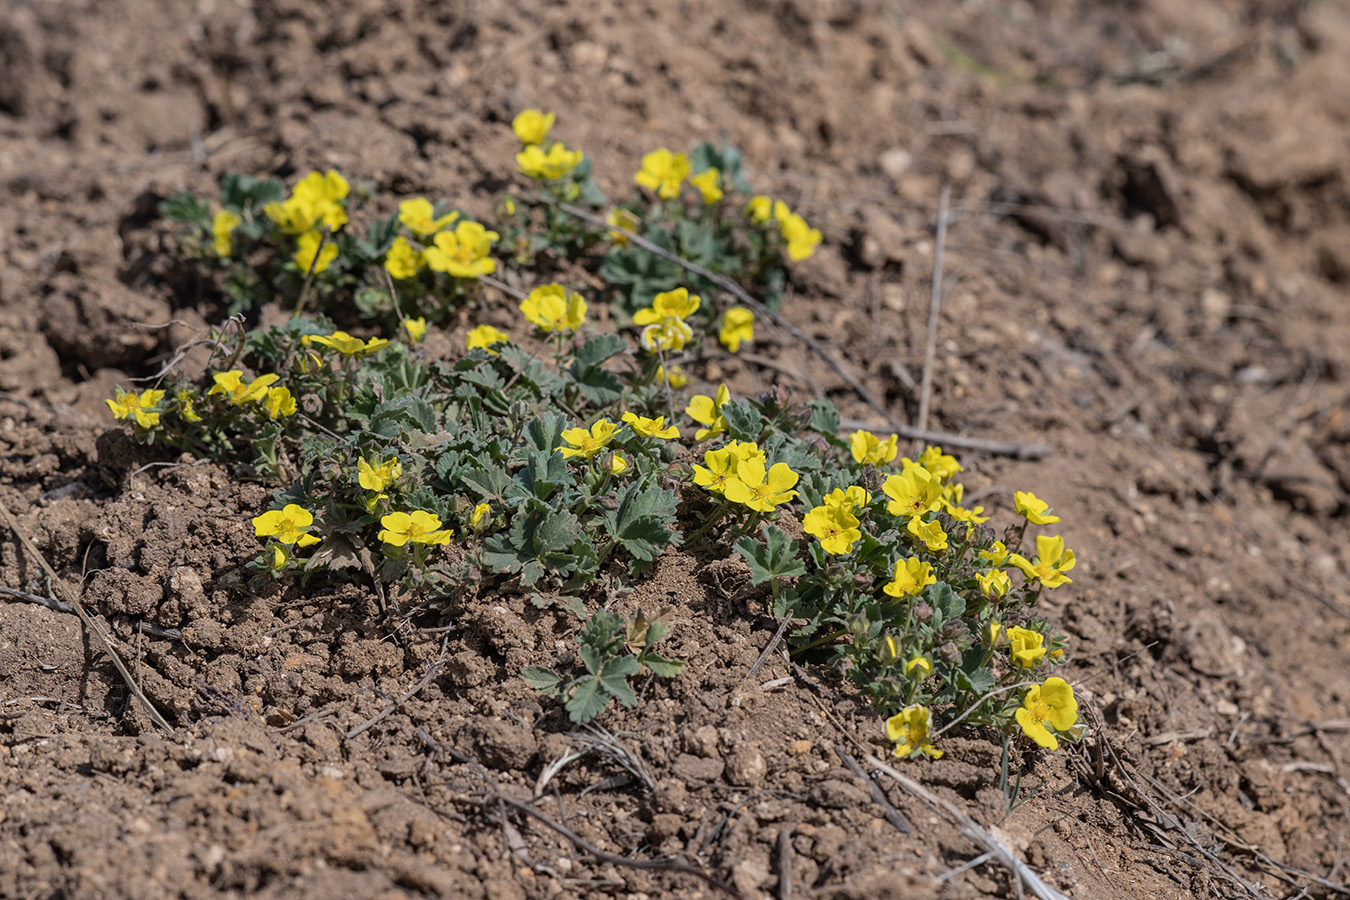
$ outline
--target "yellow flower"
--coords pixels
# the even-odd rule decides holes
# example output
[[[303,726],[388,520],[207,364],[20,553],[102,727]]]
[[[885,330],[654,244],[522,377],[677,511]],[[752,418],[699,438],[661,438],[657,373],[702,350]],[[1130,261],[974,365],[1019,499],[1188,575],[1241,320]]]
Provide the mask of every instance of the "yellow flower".
[[[675,389],[681,388],[688,384],[689,378],[687,374],[683,368],[676,365],[671,365],[668,371],[665,366],[658,367],[656,377],[657,379],[666,383],[671,387]]]
[[[401,476],[403,471],[397,456],[374,465],[362,456],[358,461],[358,482],[363,489],[375,492],[385,491],[389,486]]]
[[[580,427],[562,430],[561,435],[562,439],[572,446],[559,448],[565,458],[580,456],[587,458],[593,457],[608,445],[619,427],[616,423],[611,422],[606,419],[600,419],[592,425],[589,430]]]
[[[692,396],[686,411],[687,415],[705,427],[696,431],[695,440],[700,441],[727,431],[729,426],[725,418],[721,413],[721,408],[730,398],[729,390],[724,383],[718,389],[714,398],[703,395]]]
[[[616,208],[607,214],[605,221],[609,225],[624,229],[627,231],[636,233],[641,224],[639,218],[633,213],[623,208]],[[628,244],[628,236],[620,231],[610,229],[609,233],[611,241],[621,246]]]
[[[1011,586],[1011,582],[1006,572],[1001,569],[996,569],[988,572],[976,574],[976,579],[982,595],[987,599],[996,602],[1006,595]]]
[[[818,538],[824,551],[834,555],[846,554],[852,551],[854,543],[861,539],[862,534],[858,518],[845,508],[821,505],[812,509],[803,517],[803,531]]]
[[[287,387],[273,387],[268,389],[267,395],[263,402],[268,415],[272,420],[293,415],[297,412],[297,403]]]
[[[669,149],[660,148],[643,156],[641,170],[635,176],[636,183],[657,193],[663,199],[672,199],[679,195],[682,182],[690,173],[689,161],[684,154],[673,154]]]
[[[583,323],[587,310],[586,301],[576,293],[568,294],[562,284],[552,283],[535,288],[520,305],[520,310],[527,320],[547,332],[574,331]]]
[[[1041,685],[1031,686],[1021,706],[1014,714],[1024,733],[1042,747],[1053,751],[1058,749],[1058,741],[1054,734],[1046,727],[1047,723],[1057,731],[1067,732],[1073,728],[1078,719],[1078,705],[1071,686],[1062,678],[1050,677]]]
[[[505,333],[490,325],[484,324],[471,329],[466,336],[466,349],[470,350],[482,348],[492,355],[498,355],[498,352],[491,348],[497,343],[509,343],[509,337]]]
[[[418,343],[422,341],[426,334],[428,327],[425,317],[418,317],[416,318],[406,318],[401,321],[402,328],[409,341],[413,343]]]
[[[923,543],[929,552],[937,552],[948,548],[948,537],[937,521],[924,523],[920,517],[915,516],[908,519],[906,530],[914,537]]]
[[[710,205],[719,201],[723,198],[724,194],[719,185],[720,171],[714,167],[689,177],[690,183],[699,190],[704,204]]]
[[[405,512],[394,512],[381,517],[383,529],[377,534],[378,539],[393,546],[403,546],[410,542],[429,545],[446,545],[452,537],[450,530],[440,530],[442,523],[438,516],[417,509],[410,514]]]
[[[645,327],[641,332],[640,343],[648,352],[665,351],[677,351],[683,349],[693,337],[693,330],[684,320],[677,317],[670,317]]]
[[[640,416],[630,411],[623,414],[622,421],[628,424],[635,433],[654,438],[665,439],[671,439],[680,437],[678,428],[673,425],[666,427],[664,416],[660,416],[654,419]]]
[[[724,494],[726,483],[734,477],[739,458],[733,450],[728,447],[706,450],[703,458],[707,467],[694,464],[693,469],[694,473],[693,480],[694,484],[705,488],[714,493]]]
[[[1038,535],[1036,539],[1037,559],[1033,562],[1018,554],[1009,555],[1010,561],[1020,569],[1029,580],[1038,580],[1046,588],[1052,588],[1071,582],[1063,573],[1073,569],[1076,564],[1074,552],[1065,548],[1063,537]]]
[[[1000,623],[996,621],[991,621],[988,626],[987,636],[991,646],[999,646],[1001,635],[1006,638]]]
[[[545,141],[556,117],[553,112],[543,113],[535,109],[525,109],[514,117],[512,124],[513,131],[522,145],[539,145]]]
[[[268,547],[270,554],[267,558],[267,564],[270,569],[274,571],[278,571],[282,569],[290,559],[291,555],[285,545],[277,543],[270,543]]]
[[[398,221],[422,239],[432,235],[451,225],[460,217],[455,210],[436,218],[433,204],[425,198],[417,197],[400,202]]]
[[[338,247],[330,240],[326,240],[318,230],[311,230],[300,235],[297,241],[297,251],[294,257],[295,264],[303,272],[317,274],[326,270],[338,254]]]
[[[385,259],[385,267],[391,276],[400,280],[415,277],[426,265],[425,252],[414,248],[406,238],[400,235],[395,237]]]
[[[879,655],[882,662],[888,665],[899,660],[899,646],[892,635],[887,635],[884,641]]]
[[[340,229],[348,220],[342,202],[350,192],[348,182],[334,169],[322,174],[316,171],[309,173],[297,183],[291,197],[280,203],[269,203],[264,209],[265,214],[280,226],[285,232],[296,234],[314,230],[321,224],[333,231]]]
[[[849,440],[851,453],[857,463],[878,466],[892,462],[897,456],[898,434],[892,434],[883,442],[875,435],[865,430],[854,431]]]
[[[926,706],[912,705],[907,707],[900,713],[888,719],[885,726],[888,739],[896,743],[892,754],[899,758],[908,758],[919,751],[936,760],[943,755],[942,751],[935,749],[929,741],[928,736],[931,726],[931,712]]]
[[[928,658],[921,656],[916,656],[907,662],[904,668],[906,676],[918,680],[922,680],[932,673],[932,662]]]
[[[988,550],[980,551],[976,554],[980,559],[985,560],[991,567],[1001,567],[1006,563],[1009,558],[1009,551],[1003,542],[999,541],[995,541]]]
[[[732,353],[738,352],[741,342],[753,342],[754,315],[750,310],[743,307],[731,307],[724,312],[719,332],[719,341]]]
[[[232,254],[232,232],[242,221],[240,216],[229,210],[221,210],[214,215],[212,222],[212,229],[214,250],[217,256],[228,259]]]
[[[138,426],[147,429],[158,425],[160,421],[160,413],[152,410],[165,396],[164,390],[148,390],[141,393],[125,392],[120,388],[115,388],[115,399],[105,400],[117,420],[123,420],[134,417]]]
[[[773,199],[763,195],[757,195],[748,202],[744,212],[754,224],[765,224],[772,218],[773,208]]]
[[[893,580],[882,587],[887,595],[898,598],[912,597],[920,594],[926,586],[936,583],[937,579],[930,563],[921,561],[915,557],[895,561]]]
[[[1017,626],[1008,629],[1008,635],[1011,647],[1012,660],[1016,666],[1023,668],[1032,668],[1040,658],[1046,654],[1047,650],[1043,645],[1045,636],[1037,632]]]
[[[1015,511],[1031,524],[1040,525],[1058,523],[1061,517],[1049,514],[1049,504],[1032,493],[1017,491],[1014,496]]]
[[[475,531],[482,531],[486,526],[490,517],[491,509],[490,505],[486,503],[480,503],[475,506],[470,519],[470,528]]]
[[[736,465],[735,477],[726,480],[724,493],[727,499],[761,512],[772,512],[776,506],[790,501],[797,493],[793,488],[800,478],[786,463],[778,462],[766,471],[763,462],[757,459],[739,459]]]
[[[836,489],[823,498],[824,505],[829,507],[842,509],[851,512],[855,509],[870,505],[872,498],[871,493],[859,486],[851,486],[846,489]]]
[[[202,418],[194,409],[195,397],[190,389],[177,390],[175,397],[178,414],[185,420],[189,422],[202,422]]]
[[[458,278],[473,278],[495,272],[496,262],[488,256],[492,243],[499,239],[499,234],[488,230],[478,222],[460,221],[453,231],[442,231],[436,235],[433,245],[423,252],[427,265],[435,271],[444,272]]]
[[[256,537],[272,537],[280,543],[289,545],[294,544],[303,547],[319,543],[319,538],[307,533],[314,520],[312,513],[297,504],[288,504],[281,510],[272,510],[252,519]]]
[[[887,507],[888,512],[895,516],[917,517],[925,514],[937,508],[942,495],[942,486],[939,480],[931,476],[927,470],[919,466],[909,466],[900,474],[893,474],[887,477],[882,486],[883,491],[891,500]]]
[[[616,450],[611,456],[609,466],[611,474],[620,474],[628,469],[629,465],[626,459]]]
[[[945,512],[955,520],[960,522],[981,523],[988,521],[990,517],[983,514],[985,507],[979,506],[969,509],[956,505],[950,501],[948,493],[945,489],[940,503]]]
[[[526,175],[537,180],[551,180],[560,178],[566,175],[582,162],[584,155],[581,151],[569,151],[561,142],[552,144],[546,153],[539,145],[528,145],[515,157],[519,170]]]
[[[756,460],[762,464],[767,463],[766,455],[755,442],[739,441],[730,441],[725,448],[732,453],[740,461]]]
[[[641,310],[634,314],[633,321],[635,325],[646,325],[659,322],[665,319],[674,318],[686,319],[700,308],[701,298],[696,295],[691,296],[686,288],[682,287],[658,294],[653,298],[652,306]]]
[[[207,395],[224,394],[232,407],[254,402],[265,402],[268,389],[273,383],[279,380],[279,376],[275,374],[264,375],[245,384],[242,371],[236,369],[213,375],[214,386],[207,391]]]
[[[368,355],[385,348],[391,343],[388,339],[378,338],[372,338],[367,341],[354,337],[344,331],[339,330],[328,336],[312,335],[303,336],[301,343],[305,346],[316,344],[330,348],[346,356]]]
[[[780,231],[787,244],[787,252],[790,260],[794,262],[803,260],[811,256],[822,239],[821,233],[808,225],[801,216],[795,213],[790,213],[784,218],[780,219]]]
[[[944,483],[964,468],[959,464],[955,457],[942,453],[941,446],[928,446],[917,460],[917,464],[923,467]],[[960,497],[955,498],[959,501]]]

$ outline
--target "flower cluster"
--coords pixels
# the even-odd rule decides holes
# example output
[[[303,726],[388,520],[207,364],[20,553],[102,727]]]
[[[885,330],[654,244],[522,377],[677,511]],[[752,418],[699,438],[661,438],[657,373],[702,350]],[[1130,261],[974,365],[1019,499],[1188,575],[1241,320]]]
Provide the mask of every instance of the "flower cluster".
[[[349,182],[334,169],[324,173],[310,172],[296,184],[291,195],[282,201],[265,205],[264,212],[284,233],[297,236],[298,249],[293,259],[300,272],[323,272],[337,256],[337,247],[327,240],[325,232],[336,232],[348,222],[345,201],[350,191]],[[218,250],[222,248],[222,235],[228,250],[229,219],[218,216],[213,227]]]
[[[415,278],[424,270],[443,273],[459,279],[473,279],[496,271],[496,262],[489,255],[493,243],[501,237],[479,223],[460,219],[458,212],[448,211],[440,214],[427,198],[417,197],[400,202],[398,220],[409,235],[400,234],[394,238],[385,258],[385,268],[395,279],[404,280]]]
[[[641,335],[641,346],[650,352],[682,350],[693,337],[693,331],[686,320],[700,308],[701,298],[695,295],[691,296],[686,288],[681,287],[674,290],[658,294],[653,300],[651,307],[637,311],[633,320],[636,325],[644,326]]]
[[[791,211],[785,202],[762,195],[756,195],[746,204],[745,215],[756,225],[776,224],[790,260],[796,262],[809,258],[821,242],[822,236],[818,230],[810,227],[800,215]]]
[[[531,178],[542,181],[551,181],[562,178],[570,173],[580,165],[584,157],[580,151],[569,151],[562,142],[548,140],[548,136],[556,117],[552,111],[546,114],[534,109],[527,109],[518,114],[512,122],[512,127],[523,148],[516,156],[517,165],[520,171]]]

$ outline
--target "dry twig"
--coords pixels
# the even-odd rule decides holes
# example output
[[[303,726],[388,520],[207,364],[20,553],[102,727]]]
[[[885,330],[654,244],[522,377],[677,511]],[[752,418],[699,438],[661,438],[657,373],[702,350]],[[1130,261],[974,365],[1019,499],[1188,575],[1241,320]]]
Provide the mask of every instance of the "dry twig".
[[[136,681],[113,647],[111,642],[79,601],[64,585],[38,549],[21,527],[6,505],[0,500],[0,513],[23,546],[33,556],[58,592],[65,594],[65,602],[70,606],[86,628],[92,632],[109,656],[127,687],[142,705],[156,726],[172,735],[174,729],[137,685]]]
[[[573,845],[604,862],[629,868],[678,872],[694,876],[710,886],[737,900],[744,900],[743,896],[734,888],[706,872],[680,860],[670,859],[633,859],[608,853],[594,846],[570,829],[535,808],[529,803],[517,799],[506,793],[477,760],[435,740],[424,730],[419,728],[416,733],[432,753],[438,756],[442,754],[471,767],[487,785],[487,798],[531,817],[570,841]]]
[[[919,430],[926,429],[931,397],[932,377],[936,352],[936,343],[940,312],[944,297],[944,281],[943,264],[948,217],[949,185],[943,184],[940,191],[932,280],[930,295],[930,306],[916,426]]]

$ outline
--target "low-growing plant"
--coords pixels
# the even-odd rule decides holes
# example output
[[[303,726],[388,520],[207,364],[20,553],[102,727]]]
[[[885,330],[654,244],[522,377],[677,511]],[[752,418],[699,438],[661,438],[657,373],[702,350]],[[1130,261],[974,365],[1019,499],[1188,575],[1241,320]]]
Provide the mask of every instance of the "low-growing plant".
[[[286,323],[244,331],[236,324],[212,337],[219,356],[207,386],[176,373],[139,394],[119,389],[108,406],[142,438],[230,462],[244,475],[276,485],[272,505],[252,520],[262,549],[248,565],[260,583],[356,568],[381,579],[395,598],[433,599],[473,591],[518,591],[536,605],[574,614],[581,670],[561,674],[541,664],[525,670],[527,683],[562,702],[573,721],[590,721],[611,701],[635,705],[634,674],[676,677],[683,665],[653,650],[670,629],[641,615],[629,623],[608,607],[672,549],[705,541],[735,548],[756,584],[768,584],[770,613],[798,624],[786,636],[795,661],[839,667],[880,713],[897,756],[940,756],[934,719],[1026,736],[1052,750],[1077,721],[1072,688],[1052,672],[1064,663],[1065,641],[1035,609],[1043,592],[1068,583],[1075,559],[1060,537],[1037,535],[1034,557],[1022,556],[1027,527],[1060,521],[1031,493],[1014,497],[1021,522],[997,537],[981,507],[964,507],[959,462],[936,446],[902,459],[896,434],[841,433],[839,412],[823,399],[797,405],[783,388],[750,398],[733,397],[726,385],[676,401],[701,353],[736,352],[754,336],[750,311],[704,302],[719,289],[628,239],[627,233],[757,290],[773,305],[780,301],[788,264],[810,256],[821,236],[781,202],[751,194],[735,149],[701,146],[689,157],[660,148],[642,158],[636,198],[613,208],[605,230],[567,212],[570,203],[604,206],[585,156],[549,138],[553,116],[526,110],[512,125],[523,146],[515,161],[535,192],[502,199],[494,230],[417,196],[358,235],[350,228],[348,204],[381,200],[334,171],[304,175],[288,196],[279,182],[229,175],[215,204],[183,194],[164,205],[186,255],[215,271],[232,310],[274,295],[298,298]],[[496,271],[493,247],[508,249],[513,266],[529,267],[545,253],[588,269],[607,287],[589,299],[558,281],[521,293],[513,335],[482,323],[468,332],[463,353],[450,360],[429,357],[421,341],[451,310],[483,301],[478,281]],[[334,318],[374,323],[362,338],[343,331]],[[610,303],[609,326],[597,328],[591,307]],[[701,462],[683,463],[681,446]]]

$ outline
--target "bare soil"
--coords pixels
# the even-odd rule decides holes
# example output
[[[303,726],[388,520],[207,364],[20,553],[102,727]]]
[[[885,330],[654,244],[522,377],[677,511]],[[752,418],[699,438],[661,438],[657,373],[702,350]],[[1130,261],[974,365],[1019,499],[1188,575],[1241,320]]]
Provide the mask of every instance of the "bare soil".
[[[950,874],[982,853],[951,821],[880,775],[876,782],[914,827],[902,834],[839,754],[884,756],[880,722],[832,672],[796,679],[779,657],[746,680],[776,625],[734,564],[670,552],[621,609],[673,607],[671,654],[690,662],[683,677],[647,686],[641,707],[600,718],[643,776],[599,752],[546,772],[588,739],[516,677],[523,664],[556,657],[570,623],[513,595],[461,597],[438,632],[414,629],[359,579],[254,594],[241,567],[257,550],[249,523],[269,494],[215,464],[145,455],[115,428],[103,400],[221,318],[218,306],[176,277],[155,204],[184,188],[207,194],[226,171],[279,175],[333,166],[387,194],[441,196],[482,217],[514,182],[510,117],[526,105],[556,110],[559,136],[591,155],[608,188],[622,190],[644,151],[724,137],[745,151],[752,180],[823,228],[826,244],[796,272],[784,314],[823,341],[905,420],[916,414],[940,186],[953,191],[945,270],[952,282],[937,337],[933,427],[975,437],[1050,444],[1052,453],[1034,460],[962,451],[965,484],[1006,520],[1015,488],[1050,498],[1081,563],[1049,608],[1073,639],[1071,670],[1093,737],[1066,753],[1016,752],[1022,779],[1015,811],[997,784],[1000,748],[975,730],[944,737],[945,758],[901,768],[996,833],[1053,886],[1076,898],[1344,896],[1350,785],[1350,6],[1281,0],[930,3],[834,0],[542,3],[50,1],[6,4],[0,31],[0,498],[112,637],[175,731],[157,732],[78,618],[6,595],[0,613],[0,897],[709,897],[726,892],[681,870],[630,867],[626,861],[677,860],[750,897],[899,898],[1013,896],[1010,870],[988,861]],[[771,367],[739,359],[699,375],[745,393],[780,383],[805,398],[818,391],[866,420],[847,388],[793,345],[764,338],[752,347]],[[9,531],[0,536],[0,585],[41,595],[52,589]],[[497,799],[534,802],[608,859]],[[454,354],[469,316],[440,345]],[[508,302],[489,291],[482,317]]]

